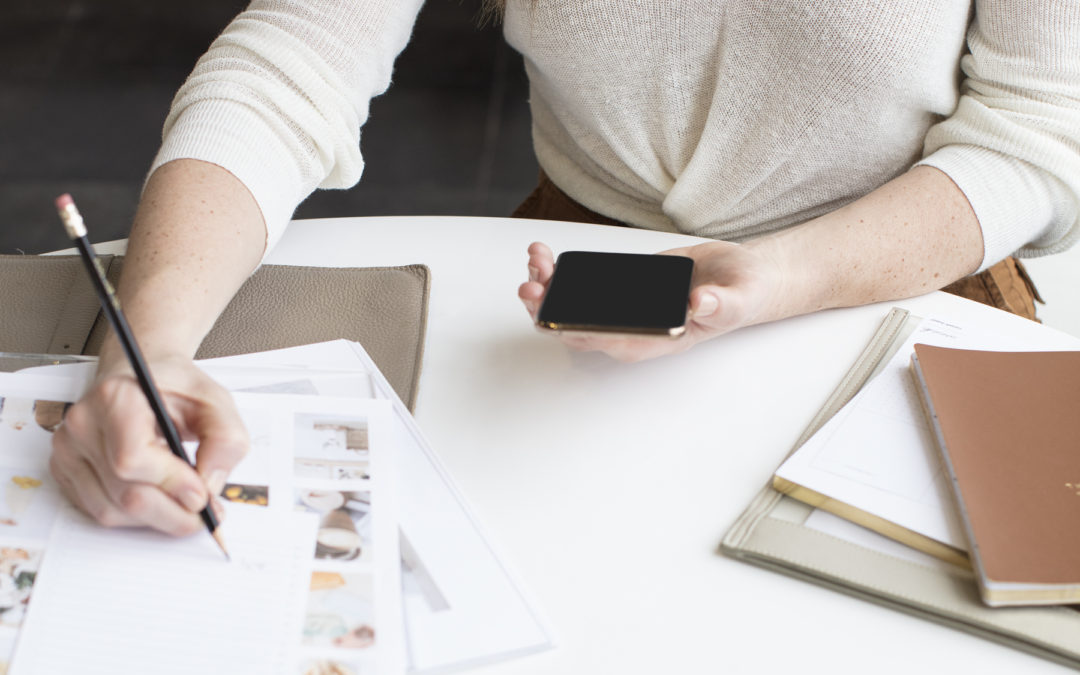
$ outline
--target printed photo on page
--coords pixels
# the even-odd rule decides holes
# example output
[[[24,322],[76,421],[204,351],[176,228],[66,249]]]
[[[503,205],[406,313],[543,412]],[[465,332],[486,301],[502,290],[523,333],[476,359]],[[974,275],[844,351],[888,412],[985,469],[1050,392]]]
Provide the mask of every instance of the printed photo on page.
[[[48,468],[52,438],[66,408],[66,401],[74,397],[79,388],[70,380],[0,373],[0,672],[6,672],[35,589],[47,540],[63,500]]]
[[[387,428],[392,421],[390,406],[386,401],[318,396],[239,394],[235,397],[252,435],[253,455],[237,467],[239,494],[251,493],[256,500],[240,499],[248,508],[285,509],[316,520],[315,545],[309,550],[310,564],[295,673],[404,673],[405,655],[397,508],[396,463]],[[254,455],[257,447],[264,447],[275,456],[288,458],[288,462],[264,462]]]
[[[290,391],[319,395],[385,399],[393,405],[393,423],[389,426],[399,471],[400,533],[404,616],[411,669],[418,671],[458,668],[550,649],[553,644],[549,627],[492,541],[486,535],[434,448],[428,443],[414,418],[361,345],[343,340],[202,362],[208,373],[235,391],[239,389],[284,393]],[[361,478],[364,472],[362,447],[351,451],[340,440],[335,445],[348,451],[319,457],[299,456],[295,467],[297,478]],[[312,672],[335,672],[327,663],[312,661]]]

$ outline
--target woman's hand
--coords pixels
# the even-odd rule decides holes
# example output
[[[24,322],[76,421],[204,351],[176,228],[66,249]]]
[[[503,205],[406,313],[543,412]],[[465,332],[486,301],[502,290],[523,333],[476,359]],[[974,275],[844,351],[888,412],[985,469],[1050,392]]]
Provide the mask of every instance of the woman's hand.
[[[187,158],[162,165],[148,178],[133,226],[117,295],[171,417],[183,439],[199,441],[197,472],[171,452],[158,431],[156,421],[116,339],[110,333],[102,347],[97,379],[84,398],[67,411],[64,422],[54,433],[50,468],[66,497],[101,523],[112,526],[147,526],[173,534],[188,534],[202,527],[198,514],[222,488],[226,475],[248,450],[247,434],[229,394],[195,366],[191,358],[225,306],[258,264],[267,236],[260,209],[245,186],[222,167]]]
[[[597,333],[563,333],[558,336],[567,346],[580,351],[602,351],[621,361],[637,361],[683,351],[702,341],[742,327],[770,319],[783,285],[782,269],[762,250],[723,241],[717,241],[662,252],[666,254],[687,256],[695,261],[686,332],[677,339]],[[551,249],[537,241],[529,247],[529,280],[519,287],[518,294],[534,322],[554,269],[554,259]]]
[[[248,436],[229,394],[187,359],[178,357],[151,362],[150,366],[169,413],[183,440],[198,440],[197,472],[170,451],[159,431],[148,402],[126,364],[103,369],[85,397],[68,410],[61,426],[54,432],[50,469],[68,499],[104,526],[148,526],[177,536],[193,533],[204,527],[198,514],[209,502],[220,518],[220,505],[210,498],[219,494],[228,473],[247,452]]]

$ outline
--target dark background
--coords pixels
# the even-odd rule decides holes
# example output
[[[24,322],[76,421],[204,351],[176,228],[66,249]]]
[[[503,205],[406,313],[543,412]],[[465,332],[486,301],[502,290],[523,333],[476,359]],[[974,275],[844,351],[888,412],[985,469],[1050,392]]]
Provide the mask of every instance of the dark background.
[[[52,204],[58,194],[72,192],[96,242],[127,235],[146,172],[159,144],[161,127],[174,94],[206,47],[248,0],[187,0],[177,3],[142,0],[0,0],[0,253],[37,253],[69,246]],[[478,22],[480,0],[427,0],[409,44],[397,62],[390,91],[374,100],[360,142],[366,165],[360,185],[348,191],[318,191],[297,210],[296,218],[379,215],[508,215],[535,184],[537,170],[530,141],[526,82],[520,56],[503,41],[500,27]]]

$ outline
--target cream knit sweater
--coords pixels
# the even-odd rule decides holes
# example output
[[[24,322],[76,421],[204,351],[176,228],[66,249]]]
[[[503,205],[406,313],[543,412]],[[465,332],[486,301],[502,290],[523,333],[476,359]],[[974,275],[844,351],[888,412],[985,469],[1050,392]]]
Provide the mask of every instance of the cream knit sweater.
[[[530,82],[534,145],[540,165],[568,194],[597,212],[640,226],[737,241],[802,222],[851,202],[921,161],[947,173],[968,196],[984,232],[984,267],[1014,252],[1031,256],[1063,250],[1080,236],[1080,0],[508,0],[505,36],[524,55]],[[154,167],[177,158],[197,158],[223,166],[250,188],[268,227],[268,250],[278,239],[297,205],[315,188],[349,188],[361,176],[360,132],[371,98],[388,89],[394,57],[404,48],[422,0],[255,0],[220,35],[175,97]]]

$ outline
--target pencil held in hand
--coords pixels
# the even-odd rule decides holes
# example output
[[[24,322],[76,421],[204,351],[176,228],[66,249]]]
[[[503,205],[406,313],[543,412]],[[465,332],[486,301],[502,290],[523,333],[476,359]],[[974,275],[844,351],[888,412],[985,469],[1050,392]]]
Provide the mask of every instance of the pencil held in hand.
[[[164,438],[173,454],[191,465],[191,461],[183,449],[178,432],[167,412],[162,398],[151,377],[149,369],[139,349],[114,292],[87,238],[87,230],[70,194],[64,194],[56,199],[55,204],[68,234],[78,249],[104,312],[129,361],[141,388],[149,403]],[[227,559],[228,555],[221,533],[218,528],[218,521],[208,503],[199,514]]]

